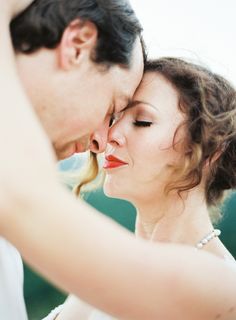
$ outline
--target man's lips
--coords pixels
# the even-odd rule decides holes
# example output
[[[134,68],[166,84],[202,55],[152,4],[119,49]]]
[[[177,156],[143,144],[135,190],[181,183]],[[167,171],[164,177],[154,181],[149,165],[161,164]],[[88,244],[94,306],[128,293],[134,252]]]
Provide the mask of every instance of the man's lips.
[[[127,165],[127,163],[120,159],[112,155],[108,155],[105,157],[105,161],[103,167],[105,169],[110,169],[120,167],[126,165]]]

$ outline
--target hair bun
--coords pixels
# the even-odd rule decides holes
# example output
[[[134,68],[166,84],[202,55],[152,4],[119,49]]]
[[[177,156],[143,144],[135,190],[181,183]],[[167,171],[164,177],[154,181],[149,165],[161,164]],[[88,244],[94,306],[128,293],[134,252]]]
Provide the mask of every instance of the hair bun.
[[[224,189],[235,189],[236,187],[236,135],[235,137],[229,144],[222,156],[222,166],[223,167],[219,166],[219,172],[217,176],[216,177],[220,186],[221,186],[221,184]]]

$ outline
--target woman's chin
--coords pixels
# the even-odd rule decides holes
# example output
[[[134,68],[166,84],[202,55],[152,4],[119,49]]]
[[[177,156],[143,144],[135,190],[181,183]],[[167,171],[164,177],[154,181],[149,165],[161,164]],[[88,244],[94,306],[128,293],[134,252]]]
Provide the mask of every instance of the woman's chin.
[[[103,186],[103,190],[105,195],[108,197],[120,199],[129,201],[129,199],[127,199],[128,191],[127,193],[127,188],[124,188],[124,182],[119,180],[117,181],[116,179],[112,179],[112,177],[108,176],[106,176],[105,179]]]
[[[118,191],[119,190],[113,190],[115,189],[110,186],[108,186],[104,185],[103,187],[103,191],[104,193],[107,197],[116,198],[118,199],[127,200],[124,194],[123,193]]]
[[[112,190],[109,188],[103,188],[104,194],[108,197],[115,198],[119,198],[119,197],[118,193],[113,190]]]

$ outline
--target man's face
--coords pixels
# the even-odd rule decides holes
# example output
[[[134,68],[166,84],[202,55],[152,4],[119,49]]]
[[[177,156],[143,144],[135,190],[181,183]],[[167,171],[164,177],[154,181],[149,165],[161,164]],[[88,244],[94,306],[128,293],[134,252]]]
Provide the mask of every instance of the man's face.
[[[126,69],[120,66],[113,66],[107,70],[102,66],[92,62],[89,56],[83,58],[83,63],[78,64],[78,67],[68,68],[61,67],[57,60],[58,58],[56,50],[52,50],[42,49],[30,55],[17,54],[17,63],[19,72],[27,93],[52,143],[57,155],[58,159],[63,159],[68,157],[77,152],[82,152],[89,148],[91,135],[98,129],[97,134],[101,134],[105,140],[109,123],[110,117],[114,112],[118,112],[124,108],[132,97],[142,77],[143,71],[143,56],[140,41],[137,40],[133,52],[132,63],[130,68]]]

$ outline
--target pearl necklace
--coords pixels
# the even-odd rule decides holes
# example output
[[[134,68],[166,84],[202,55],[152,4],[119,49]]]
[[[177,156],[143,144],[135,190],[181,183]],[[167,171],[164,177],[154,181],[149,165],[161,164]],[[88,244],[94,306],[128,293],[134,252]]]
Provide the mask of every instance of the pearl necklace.
[[[218,229],[214,229],[201,240],[196,244],[196,248],[198,249],[202,249],[204,246],[205,245],[209,242],[216,237],[218,237],[221,233],[222,232]]]

